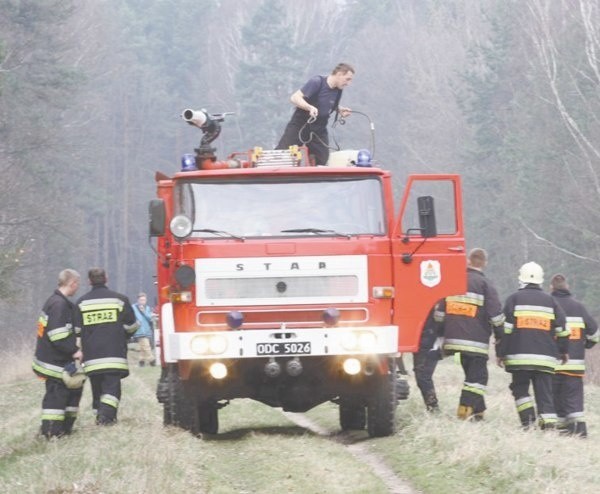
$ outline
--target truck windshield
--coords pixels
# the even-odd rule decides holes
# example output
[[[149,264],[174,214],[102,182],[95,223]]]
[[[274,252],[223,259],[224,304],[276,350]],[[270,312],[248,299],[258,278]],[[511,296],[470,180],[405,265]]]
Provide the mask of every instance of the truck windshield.
[[[227,236],[237,237],[344,236],[358,234],[383,235],[387,230],[381,181],[376,177],[360,177],[362,178],[283,181],[279,180],[233,181],[180,182],[175,190],[176,213],[188,216],[193,224],[192,237],[211,239],[223,238]]]

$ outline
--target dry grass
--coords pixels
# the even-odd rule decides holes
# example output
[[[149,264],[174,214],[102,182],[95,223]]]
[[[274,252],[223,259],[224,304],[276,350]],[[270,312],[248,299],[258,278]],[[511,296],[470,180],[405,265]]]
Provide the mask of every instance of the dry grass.
[[[307,492],[316,493],[383,493],[387,491],[380,479],[341,444],[310,433],[292,423],[278,411],[248,400],[237,400],[220,412],[221,434],[214,438],[197,439],[181,430],[162,426],[162,411],[153,394],[159,370],[155,368],[134,368],[131,376],[125,380],[120,422],[113,428],[99,428],[94,425],[90,407],[90,391],[85,391],[76,433],[67,438],[49,442],[36,438],[43,386],[33,378],[29,366],[31,353],[24,350],[21,359],[2,363],[2,375],[9,371],[14,377],[0,388],[0,492],[35,493],[156,493],[186,491],[217,493]],[[586,388],[586,410],[590,438],[586,441],[538,431],[522,432],[508,387],[509,375],[491,364],[487,419],[482,423],[466,423],[456,420],[454,415],[462,381],[462,370],[448,358],[439,365],[435,378],[443,412],[436,417],[425,413],[419,393],[413,381],[410,400],[400,403],[398,411],[398,433],[390,438],[368,439],[365,430],[348,435],[385,461],[399,477],[404,478],[423,493],[456,492],[571,493],[594,492],[600,482],[600,442],[600,388],[590,384]],[[329,403],[307,413],[312,421],[333,431],[339,430],[337,408]]]
[[[7,348],[0,348],[0,359],[1,365],[0,380],[0,384],[9,383],[26,379],[30,379],[34,377],[31,365],[35,349],[35,335],[33,334],[30,339],[32,341],[23,341],[15,342]]]
[[[124,389],[119,423],[115,427],[101,428],[94,425],[90,407],[90,392],[86,390],[81,404],[82,412],[73,436],[49,442],[36,437],[43,387],[39,382],[30,380],[1,385],[0,414],[7,419],[0,422],[0,492],[65,494],[70,493],[141,493],[146,494],[172,492],[241,493],[283,492],[296,493],[386,493],[384,483],[366,466],[361,464],[342,446],[307,432],[291,422],[278,411],[249,400],[237,400],[220,412],[221,434],[213,438],[198,439],[179,429],[162,427],[162,410],[154,395],[159,369],[147,368],[134,368],[131,376],[123,381]]]
[[[413,485],[423,492],[520,493],[571,493],[594,492],[600,484],[600,441],[600,388],[590,384],[586,386],[586,415],[590,437],[586,440],[564,437],[557,434],[535,430],[524,432],[520,430],[518,418],[509,389],[510,375],[490,363],[490,387],[486,400],[488,407],[485,422],[476,423],[457,421],[455,414],[463,378],[462,369],[449,358],[440,363],[434,377],[443,412],[435,416],[426,413],[418,390],[411,377],[411,398],[399,406],[399,431],[397,436],[369,442],[370,446],[402,477],[410,479]],[[331,427],[336,423],[333,409],[326,417],[323,410],[316,409],[310,413],[313,419],[327,421]]]

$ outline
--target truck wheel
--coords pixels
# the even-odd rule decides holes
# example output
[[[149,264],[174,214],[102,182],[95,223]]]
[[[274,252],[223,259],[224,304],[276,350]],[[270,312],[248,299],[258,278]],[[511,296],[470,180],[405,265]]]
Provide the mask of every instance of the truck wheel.
[[[217,434],[219,426],[218,417],[218,408],[210,403],[205,403],[198,406],[198,426],[199,432],[210,434]]]
[[[176,387],[179,382],[179,378],[177,368],[172,364],[168,364],[165,375],[160,380],[158,386],[157,397],[160,393],[159,401],[163,403],[163,426],[173,425],[175,420],[176,414],[175,405]]]
[[[395,413],[397,405],[395,378],[396,374],[394,365],[387,374],[378,376],[371,395],[368,401],[367,410],[367,429],[370,437],[383,437],[392,435],[395,431]]]
[[[341,429],[344,431],[353,430],[364,430],[366,423],[366,412],[365,407],[358,404],[353,400],[341,398],[339,405],[339,417]]]
[[[164,401],[163,420],[163,425],[174,425],[191,432],[197,436],[200,432],[200,418],[196,399],[184,385],[180,379],[176,366],[169,367],[165,382],[167,389],[165,393],[166,397]]]
[[[184,385],[179,381],[176,387],[177,392],[175,399],[175,416],[173,422],[173,424],[191,432],[192,434],[197,435],[200,433],[200,423],[197,404],[195,399],[187,391]]]

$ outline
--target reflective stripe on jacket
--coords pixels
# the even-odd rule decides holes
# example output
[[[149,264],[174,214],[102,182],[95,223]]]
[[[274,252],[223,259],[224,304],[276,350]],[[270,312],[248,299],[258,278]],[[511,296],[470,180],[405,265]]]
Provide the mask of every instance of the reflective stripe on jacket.
[[[529,284],[508,297],[505,303],[504,312],[506,319],[504,326],[504,333],[497,348],[497,356],[504,358],[505,367],[507,371],[520,370],[535,370],[553,373],[558,363],[559,354],[566,354],[568,345],[568,332],[565,328],[566,320],[562,309],[552,296],[543,292],[539,285]]]
[[[442,301],[435,313],[436,321],[441,322],[444,339],[443,349],[446,354],[462,353],[487,356],[489,349],[489,341],[492,331],[498,332],[504,323],[504,316],[499,298],[496,289],[480,270],[467,268],[468,288],[465,294],[449,296]]]
[[[557,373],[569,375],[582,376],[585,374],[585,349],[590,348],[595,345],[600,337],[598,326],[594,318],[590,316],[584,305],[573,297],[569,290],[563,289],[552,291],[552,296],[565,312],[566,316],[566,327],[569,332],[568,354],[570,359],[564,364],[559,364],[556,369]]]

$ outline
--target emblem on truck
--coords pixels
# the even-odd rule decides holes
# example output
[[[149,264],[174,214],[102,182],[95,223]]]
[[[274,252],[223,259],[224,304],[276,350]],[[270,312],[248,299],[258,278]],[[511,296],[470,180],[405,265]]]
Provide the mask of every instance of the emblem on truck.
[[[441,282],[441,269],[440,262],[436,260],[423,260],[420,265],[420,271],[421,275],[420,278],[422,284],[428,287],[433,287],[437,285]]]

